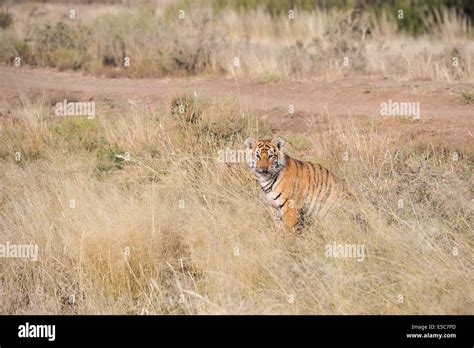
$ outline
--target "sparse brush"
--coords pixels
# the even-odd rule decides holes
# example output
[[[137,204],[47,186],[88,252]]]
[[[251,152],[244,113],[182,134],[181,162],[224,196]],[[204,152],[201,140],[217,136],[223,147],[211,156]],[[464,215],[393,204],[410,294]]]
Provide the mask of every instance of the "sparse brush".
[[[466,92],[462,92],[462,98],[464,103],[466,104],[470,104],[474,101],[474,97],[472,93]]]
[[[403,1],[386,6],[354,8],[350,6],[313,7],[306,4],[296,8],[295,17],[290,19],[287,11],[282,11],[282,6],[290,6],[285,0],[274,5],[281,10],[270,11],[267,6],[221,6],[209,1],[185,2],[171,5],[162,15],[153,6],[121,7],[76,23],[34,20],[25,24],[27,36],[10,30],[1,30],[0,59],[10,65],[16,57],[21,57],[24,64],[55,67],[61,70],[80,69],[96,75],[142,77],[220,74],[235,77],[248,76],[266,82],[326,76],[330,78],[344,74],[380,74],[404,77],[410,79],[458,80],[471,81],[473,77],[472,58],[472,23],[464,13],[442,6],[435,7],[426,12]],[[402,21],[396,17],[397,8],[403,8],[405,16]],[[452,59],[457,59],[458,63],[453,65]]]
[[[196,123],[201,118],[202,114],[202,110],[203,106],[199,104],[200,100],[197,97],[190,94],[186,94],[178,96],[172,98],[170,104],[170,113],[180,124],[184,126],[189,123],[192,124]]]
[[[10,13],[5,9],[1,9],[0,12],[0,29],[6,29],[12,26],[13,22],[13,15]]]

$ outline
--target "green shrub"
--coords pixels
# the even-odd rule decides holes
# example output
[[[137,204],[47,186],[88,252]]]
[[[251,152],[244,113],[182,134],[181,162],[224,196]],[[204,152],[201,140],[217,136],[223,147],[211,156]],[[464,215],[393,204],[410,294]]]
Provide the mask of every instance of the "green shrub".
[[[429,28],[426,27],[422,18],[428,15],[432,15],[437,11],[444,7],[451,8],[455,8],[469,17],[474,21],[474,6],[471,0],[388,0],[384,1],[372,0],[239,0],[235,1],[229,0],[209,0],[202,3],[210,2],[216,12],[229,8],[239,11],[250,11],[258,8],[262,8],[273,16],[277,16],[288,13],[289,10],[306,11],[313,11],[316,7],[330,9],[335,8],[344,10],[355,9],[367,11],[371,10],[378,15],[383,11],[392,14],[396,18],[398,10],[403,10],[403,19],[397,21],[399,29],[412,34],[421,34],[427,32]],[[185,10],[190,4],[190,0],[182,0],[174,4],[174,9],[180,8]]]
[[[20,57],[23,61],[27,61],[29,56],[29,51],[27,43],[24,41],[19,39],[15,33],[11,30],[2,30],[0,33],[0,62],[7,64],[13,64],[15,57]]]
[[[0,12],[0,29],[6,29],[10,27],[13,23],[13,18],[12,14],[3,9]]]
[[[462,98],[464,103],[466,104],[470,104],[474,102],[474,97],[472,93],[466,92],[462,92]]]
[[[109,147],[99,148],[96,153],[96,169],[99,176],[107,172],[114,170],[123,168],[124,157],[124,151],[117,147]]]
[[[58,22],[54,25],[46,25],[33,28],[28,36],[28,40],[32,41],[31,50],[31,62],[38,65],[67,68],[81,68],[87,60],[87,48],[90,42],[90,29],[80,25],[77,26],[69,25],[63,22]]]

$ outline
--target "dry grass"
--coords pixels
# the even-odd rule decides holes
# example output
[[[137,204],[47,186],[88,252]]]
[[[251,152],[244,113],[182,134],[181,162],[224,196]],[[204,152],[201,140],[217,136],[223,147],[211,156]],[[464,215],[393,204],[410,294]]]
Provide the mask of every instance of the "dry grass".
[[[77,117],[56,118],[50,105],[26,102],[10,109],[12,117],[0,119],[2,190],[0,210],[1,243],[37,243],[40,251],[38,262],[11,258],[0,262],[0,313],[240,313],[395,314],[418,313],[473,313],[473,260],[472,155],[460,151],[458,160],[453,162],[453,148],[440,148],[431,143],[407,139],[406,135],[382,133],[376,119],[363,126],[341,124],[328,117],[328,130],[315,132],[310,136],[280,133],[288,140],[290,153],[298,158],[320,162],[344,179],[357,194],[357,201],[307,230],[295,239],[283,239],[249,172],[242,163],[220,163],[217,159],[219,149],[241,149],[244,137],[274,133],[255,116],[244,116],[235,101],[195,100],[191,97],[176,96],[168,106],[155,109],[113,111],[100,104],[100,115],[93,120]],[[327,258],[324,246],[333,242],[365,245],[366,254],[363,263],[349,258]],[[182,114],[174,107],[177,103],[186,105]],[[23,155],[19,163],[13,159],[17,150]],[[130,153],[129,162],[116,157]],[[404,209],[397,208],[399,199],[404,199]],[[75,199],[75,208],[68,207],[71,199]]]
[[[0,60],[10,65],[15,57],[21,56],[26,64],[55,67],[59,69],[80,69],[96,75],[141,77],[175,75],[220,74],[231,76],[249,76],[268,82],[285,79],[298,79],[324,76],[331,78],[348,74],[373,74],[406,79],[453,80],[472,81],[474,74],[473,60],[474,50],[472,27],[468,19],[454,10],[445,9],[423,17],[424,26],[429,30],[426,34],[414,37],[398,30],[398,18],[384,10],[378,14],[333,8],[329,10],[297,11],[295,19],[290,20],[287,15],[272,15],[260,7],[243,14],[230,8],[214,13],[208,2],[190,2],[186,4],[184,20],[178,18],[180,6],[166,9],[149,6],[132,8],[121,5],[101,5],[96,12],[91,12],[87,5],[77,5],[78,18],[73,21],[64,18],[66,5],[14,5],[11,11],[17,19],[13,29],[0,31],[1,43]],[[124,67],[125,57],[130,57],[130,66]],[[349,60],[349,66],[342,65],[346,56]],[[239,66],[234,65],[235,57],[239,58]],[[454,57],[458,62],[453,65]],[[56,25],[62,21],[65,25]]]

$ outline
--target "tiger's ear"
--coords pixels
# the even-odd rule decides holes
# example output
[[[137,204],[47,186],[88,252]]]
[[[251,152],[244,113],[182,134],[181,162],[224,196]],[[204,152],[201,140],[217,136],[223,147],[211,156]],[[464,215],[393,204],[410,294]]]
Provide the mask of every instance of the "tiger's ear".
[[[244,142],[247,148],[248,149],[252,148],[255,145],[256,141],[255,139],[249,137],[249,138],[246,139],[245,142]]]
[[[285,142],[282,138],[278,137],[272,139],[272,143],[276,145],[278,149],[282,149],[284,147],[285,143]]]

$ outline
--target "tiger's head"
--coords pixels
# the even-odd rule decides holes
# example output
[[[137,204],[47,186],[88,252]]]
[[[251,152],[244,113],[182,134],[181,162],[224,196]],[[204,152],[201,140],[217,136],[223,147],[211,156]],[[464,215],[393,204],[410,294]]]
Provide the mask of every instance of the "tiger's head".
[[[285,166],[285,156],[283,149],[285,143],[283,139],[279,138],[275,138],[271,140],[265,139],[256,140],[252,138],[248,138],[245,140],[246,150],[246,160],[248,165],[254,173],[260,176],[266,176],[277,173]]]

